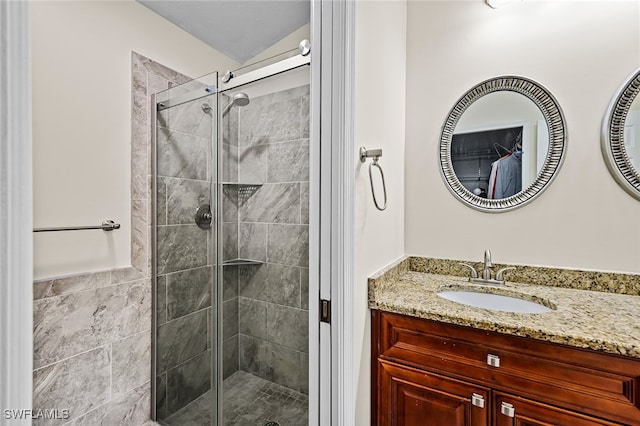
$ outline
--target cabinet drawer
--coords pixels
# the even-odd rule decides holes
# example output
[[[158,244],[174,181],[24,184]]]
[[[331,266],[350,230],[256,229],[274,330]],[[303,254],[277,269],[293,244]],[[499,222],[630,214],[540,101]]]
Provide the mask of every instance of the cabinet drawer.
[[[374,317],[380,332],[376,350],[378,358],[396,362],[466,380],[572,410],[631,424],[640,424],[640,361],[633,359],[492,332],[382,312],[377,312]]]
[[[620,424],[614,423],[592,417],[583,415],[515,396],[498,392],[494,392],[492,396],[492,411],[493,425],[498,426],[512,426],[516,425],[525,426],[542,426],[551,424],[558,426],[616,426]]]

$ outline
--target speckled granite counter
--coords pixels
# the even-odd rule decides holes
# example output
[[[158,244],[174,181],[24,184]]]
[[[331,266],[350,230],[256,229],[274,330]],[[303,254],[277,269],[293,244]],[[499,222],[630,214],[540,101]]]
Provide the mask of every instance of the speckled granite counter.
[[[369,308],[487,330],[617,354],[640,358],[640,297],[636,295],[558,287],[550,285],[534,285],[510,282],[508,274],[505,287],[492,287],[469,283],[465,277],[414,271],[411,264],[422,264],[414,258],[404,258],[369,278]],[[464,305],[441,298],[436,293],[447,289],[482,291],[519,297],[540,303],[552,308],[552,312],[541,314],[523,314],[495,311]],[[640,280],[640,276],[624,274],[625,278],[619,278],[628,286],[635,287]],[[570,271],[575,275],[580,271]]]

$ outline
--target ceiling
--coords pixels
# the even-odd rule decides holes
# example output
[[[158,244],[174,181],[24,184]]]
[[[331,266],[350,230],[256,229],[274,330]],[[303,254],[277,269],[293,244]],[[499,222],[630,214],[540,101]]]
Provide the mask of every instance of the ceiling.
[[[310,0],[140,0],[136,0],[143,5],[239,63],[243,64],[287,35],[309,22],[310,18]]]

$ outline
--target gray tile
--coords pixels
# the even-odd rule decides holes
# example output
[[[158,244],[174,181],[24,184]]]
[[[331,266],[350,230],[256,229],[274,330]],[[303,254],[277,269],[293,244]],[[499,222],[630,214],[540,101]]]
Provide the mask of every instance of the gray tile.
[[[270,263],[257,266],[243,266],[239,268],[240,273],[238,282],[240,295],[247,298],[255,299],[293,307],[300,307],[300,268]]]
[[[200,396],[211,388],[210,383],[212,356],[211,351],[206,351],[199,355],[172,369],[167,372],[167,411],[169,415],[197,399]]]
[[[112,397],[124,394],[129,391],[151,380],[150,374],[151,356],[151,330],[147,330],[142,332],[112,343]]]
[[[267,261],[271,263],[278,263],[286,265],[308,266],[309,238],[308,225],[290,225],[268,224],[267,257]]]
[[[222,145],[222,180],[225,182],[238,182],[238,147],[224,143]]]
[[[148,279],[132,282],[61,296],[34,301],[34,368],[38,368],[88,350],[151,328],[151,286]]]
[[[222,207],[221,205],[223,222],[238,222],[238,185],[224,185],[222,193]]]
[[[242,297],[239,297],[239,333],[261,339],[266,339],[267,335],[267,303]]]
[[[286,307],[274,304],[267,304],[267,340],[274,343],[303,352],[308,352],[308,330],[309,324],[308,322],[309,312],[295,308]]]
[[[123,425],[140,425],[148,421],[150,416],[150,386],[148,382],[123,395],[112,400],[106,404],[77,419],[70,424],[74,426],[98,425],[102,426]]]
[[[238,304],[238,297],[230,300],[223,302],[223,339],[226,340],[238,334],[239,321],[238,312],[239,309]]]
[[[132,52],[132,58],[136,58],[135,60],[140,62],[140,63],[149,73],[165,79],[173,83],[173,85],[185,83],[193,79],[178,72],[164,66],[146,57],[135,52]]]
[[[178,131],[205,139],[211,140],[212,136],[212,126],[214,119],[214,115],[213,111],[207,112],[203,110],[202,105],[206,103],[210,105],[214,105],[211,98],[202,98],[197,100],[181,104],[168,109],[168,127],[172,130]],[[201,83],[196,85],[205,88]]]
[[[198,207],[203,204],[210,204],[211,196],[211,190],[210,183],[206,181],[191,180],[175,178],[166,178],[167,201],[167,224],[189,224],[194,223],[194,215]]]
[[[169,321],[205,308],[211,306],[212,269],[209,265],[205,267],[172,273],[167,276],[167,315]]]
[[[227,223],[223,223],[222,228],[223,236],[222,234],[223,246],[223,259],[226,260],[234,259],[238,258],[238,226],[237,222],[231,222]]]
[[[158,175],[162,176],[201,180],[208,180],[208,175],[207,170],[208,165],[210,140],[197,137],[184,133],[176,132],[166,128],[159,128],[158,131],[157,152],[158,150],[157,171]]]
[[[239,371],[224,381],[223,390],[224,394],[223,405],[224,424],[237,426],[242,425],[252,426],[265,424],[270,421],[274,421],[284,426],[308,426],[308,396],[293,390],[255,376],[242,371]]]
[[[239,256],[242,258],[263,261],[267,261],[267,225],[256,223],[239,223],[238,242],[238,246]]]
[[[90,410],[108,402],[110,398],[110,369],[111,363],[109,347],[100,347],[51,365],[35,370],[33,374],[33,409],[68,409],[71,419],[77,418]],[[35,420],[34,424],[61,424],[65,421]]]
[[[223,143],[227,144],[238,147],[238,108],[231,108],[228,112],[223,118]],[[220,99],[220,105],[223,109],[231,102],[231,98],[223,95],[225,97]]]
[[[282,182],[305,181],[309,181],[309,144],[308,139],[303,139],[294,141],[268,145],[267,148],[267,161],[268,165],[267,182]]]
[[[238,217],[240,222],[294,223],[300,223],[300,191],[298,183],[288,183],[286,184],[266,184],[257,188],[254,193],[240,204]]]
[[[239,111],[239,146],[247,146],[299,139],[302,137],[300,122],[300,112],[301,106],[300,99],[292,99],[282,101],[269,103],[264,105],[256,101],[251,103]]]
[[[159,226],[157,230],[157,252],[158,274],[164,274],[172,272],[204,266],[208,263],[207,252],[207,242],[210,231],[201,229],[194,224],[187,225]]]
[[[116,284],[135,281],[146,277],[139,270],[133,267],[123,267],[125,268],[111,269],[111,284]]]
[[[163,75],[159,75],[152,72],[147,72],[147,92],[149,96],[168,89],[169,87],[169,80],[165,77]]]
[[[224,379],[226,379],[237,371],[238,371],[238,336],[236,335],[228,339],[223,342],[223,375]]]
[[[305,224],[309,224],[309,201],[310,203],[309,194],[309,182],[300,182],[300,198],[301,214],[301,218],[300,223]]]
[[[211,423],[211,414],[212,400],[211,391],[207,391],[202,395],[192,402],[171,415],[171,416],[165,419],[163,425],[165,424],[169,426],[209,426]]]
[[[204,310],[192,314],[169,322],[158,327],[157,356],[157,372],[163,372],[174,367],[199,354],[207,350],[207,312]]]
[[[301,308],[307,310],[309,309],[309,268],[300,268],[300,272],[301,274],[300,278],[301,290]]]
[[[166,184],[168,178],[160,177],[157,178],[156,203],[156,225],[167,225],[167,189]]]
[[[236,266],[229,266],[223,268],[223,301],[229,300],[238,296],[238,282],[239,268]]]
[[[151,198],[151,185],[150,174],[141,174],[137,173],[131,175],[131,199],[135,200],[139,199],[143,200],[147,200]],[[131,161],[138,161],[134,157]]]
[[[107,286],[111,284],[111,275],[110,271],[102,271],[104,272],[85,273],[50,279],[40,280],[34,282],[34,300],[73,293]]]
[[[156,411],[158,419],[163,419],[167,417],[166,396],[167,388],[167,373],[165,372],[156,377]]]
[[[163,324],[167,321],[167,307],[166,303],[167,299],[167,284],[166,275],[157,276],[156,308],[157,314],[156,320],[158,325]]]
[[[240,356],[239,361],[241,370],[258,376],[262,378],[301,392],[308,392],[307,375],[308,365],[304,363],[304,353],[269,342],[240,334],[239,338]]]
[[[309,138],[310,132],[310,99],[309,95],[306,95],[301,98],[301,114],[302,138]]]
[[[238,181],[245,183],[263,183],[267,181],[267,145],[260,145],[256,146],[239,148],[238,159]]]
[[[150,246],[150,230],[148,218],[148,208],[149,204],[148,200],[131,200],[131,207],[132,212],[131,223],[132,231],[131,254],[132,264],[137,270],[144,271],[142,275],[149,276]]]

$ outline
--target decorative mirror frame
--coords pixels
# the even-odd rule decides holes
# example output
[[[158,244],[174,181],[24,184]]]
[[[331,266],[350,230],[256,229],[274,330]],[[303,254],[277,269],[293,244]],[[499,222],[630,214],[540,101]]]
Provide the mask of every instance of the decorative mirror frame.
[[[563,161],[566,150],[567,132],[563,113],[556,100],[548,90],[534,81],[524,77],[516,76],[501,76],[486,80],[475,86],[459,99],[449,113],[442,129],[439,148],[440,152],[440,171],[447,187],[455,197],[469,207],[485,212],[499,213],[515,209],[528,203],[540,195],[554,179]],[[547,124],[549,135],[549,149],[545,160],[536,178],[529,187],[509,197],[501,199],[488,199],[477,196],[464,187],[454,172],[451,154],[451,145],[454,132],[459,119],[471,104],[483,96],[498,91],[510,91],[520,93],[532,101],[540,110]]]
[[[640,199],[640,170],[636,170],[630,160],[624,144],[624,126],[631,105],[640,92],[640,69],[630,75],[617,91],[612,100],[603,119],[601,143],[602,152],[607,166],[612,175],[625,191],[636,198]]]

